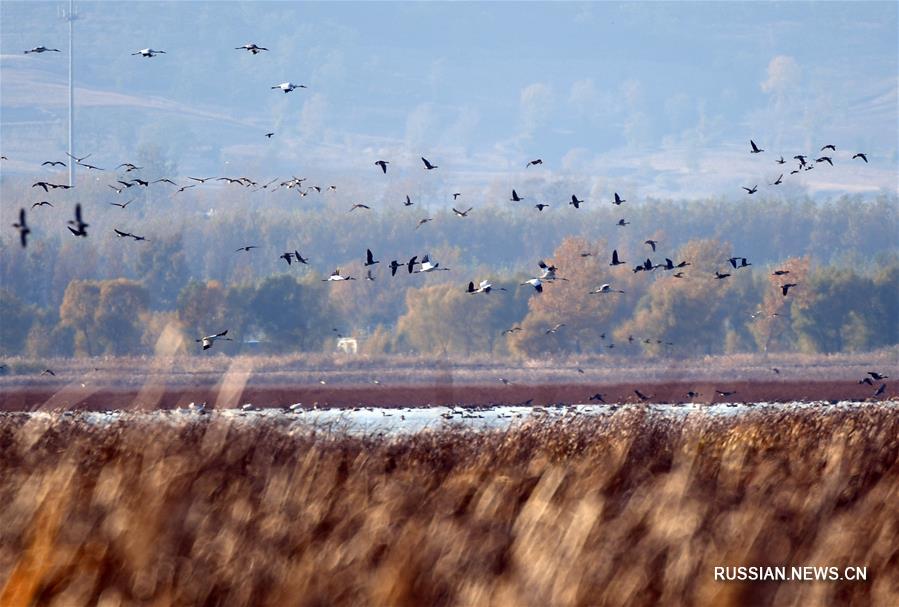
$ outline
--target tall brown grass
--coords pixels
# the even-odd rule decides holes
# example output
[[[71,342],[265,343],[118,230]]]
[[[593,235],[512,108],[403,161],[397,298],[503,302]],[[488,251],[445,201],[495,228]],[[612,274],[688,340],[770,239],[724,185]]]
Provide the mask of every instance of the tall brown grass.
[[[631,407],[604,418],[530,423],[504,431],[482,432],[450,429],[389,438],[327,433],[282,418],[252,423],[215,414],[204,416],[125,414],[106,425],[88,424],[79,416],[2,414],[0,428],[0,605],[679,605],[899,605],[899,416],[894,406],[872,405],[855,409],[813,408],[725,417],[700,414],[674,418]],[[867,582],[715,582],[715,565],[866,565]]]

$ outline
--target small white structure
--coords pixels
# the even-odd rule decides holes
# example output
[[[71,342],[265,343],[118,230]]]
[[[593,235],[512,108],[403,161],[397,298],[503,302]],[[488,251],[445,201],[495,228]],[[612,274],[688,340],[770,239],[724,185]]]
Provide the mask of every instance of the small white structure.
[[[358,343],[356,338],[348,337],[340,337],[337,342],[337,350],[343,352],[347,354],[358,354]]]

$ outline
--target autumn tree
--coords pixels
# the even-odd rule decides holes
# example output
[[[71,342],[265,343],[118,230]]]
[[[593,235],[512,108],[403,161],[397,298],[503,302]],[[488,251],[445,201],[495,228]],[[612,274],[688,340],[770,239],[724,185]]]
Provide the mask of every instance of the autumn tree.
[[[630,264],[610,267],[611,251],[603,242],[592,242],[582,237],[569,237],[564,239],[546,263],[556,266],[558,279],[543,284],[543,293],[530,298],[527,315],[521,324],[522,331],[509,335],[510,350],[518,355],[535,356],[542,352],[566,352],[577,353],[601,351],[606,344],[604,334],[610,333],[616,324],[624,319],[643,291],[642,276],[638,277],[630,270]],[[590,294],[603,283],[609,283],[616,292]],[[551,333],[546,332],[557,324],[566,324],[562,330]],[[627,252],[623,248],[619,252],[624,260]]]

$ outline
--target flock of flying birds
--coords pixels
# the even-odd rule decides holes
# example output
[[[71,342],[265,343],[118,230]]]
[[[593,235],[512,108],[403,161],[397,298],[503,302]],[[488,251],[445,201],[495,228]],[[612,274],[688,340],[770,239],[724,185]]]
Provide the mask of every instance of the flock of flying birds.
[[[143,168],[124,161],[115,168],[124,174],[107,186],[119,194],[133,187],[148,188],[151,184],[164,183],[178,188],[176,194],[210,181],[221,181],[258,190],[296,189],[302,197],[313,191],[322,193],[323,187],[303,184],[308,179],[295,177],[282,181],[276,178],[262,185],[247,177],[187,177],[188,183],[181,185],[169,178],[150,180],[125,176]],[[425,254],[420,257],[416,255],[405,261],[393,259],[387,264],[393,277],[403,267],[409,275],[451,270]],[[662,270],[676,279],[685,277],[683,269],[692,264],[684,259],[676,263],[668,257],[663,263],[655,263],[648,257],[631,268],[634,273]],[[798,163],[791,175],[812,170],[818,165],[834,166],[835,145],[829,143],[820,149],[821,155],[810,162],[810,154],[797,154],[792,157]],[[532,287],[537,294],[542,293],[545,286],[566,278],[559,275],[559,268],[540,259],[537,275],[520,284]],[[725,280],[735,272],[753,265],[746,257],[737,256],[727,259],[731,268],[714,272],[714,280]],[[89,224],[83,220],[81,205],[75,204],[74,219],[68,221],[67,229],[76,237],[87,237]],[[507,290],[493,285],[489,280],[469,281],[465,292],[474,295]],[[12,225],[19,231],[21,246],[26,248],[30,232],[25,208],[20,208],[18,222]],[[371,268],[381,263],[368,248],[363,265],[366,271],[365,280],[376,280]],[[218,340],[231,340],[224,331],[196,339],[206,351]],[[309,259],[296,250],[279,255],[288,264],[309,264]],[[58,189],[71,189],[74,185],[58,184],[38,180],[31,186],[48,192]],[[605,283],[589,291],[590,295],[623,294],[609,283]],[[357,279],[336,268],[323,282],[353,281]],[[307,86],[286,81],[270,87],[286,94]],[[85,162],[90,156],[77,157],[67,154],[78,166],[95,171],[105,171],[101,167]],[[252,43],[233,48],[255,55],[270,49]],[[115,228],[115,237],[147,242],[146,237]],[[144,48],[130,54],[147,58],[167,53],[162,50]],[[618,249],[612,249],[609,266],[614,268],[628,263],[619,257]],[[780,286],[783,297],[800,284],[785,280]],[[586,202],[572,194],[566,204],[577,210]],[[458,218],[467,218],[474,208],[457,209],[454,205],[451,210]],[[374,164],[386,176],[391,160],[377,159]],[[57,49],[38,46],[24,52],[29,53],[61,52]],[[421,161],[425,171],[434,171],[440,167],[422,156]],[[610,203],[619,207],[628,201],[616,191]],[[371,210],[369,205],[355,202],[347,212]],[[512,188],[509,201],[518,203],[527,199]],[[749,154],[760,154],[766,152],[751,139]],[[47,160],[41,166],[56,167],[67,165],[63,160]],[[659,242],[648,238],[644,243],[655,254]],[[544,331],[548,336],[566,327],[560,323]],[[259,246],[246,244],[234,252],[248,253]],[[534,206],[540,213],[552,205],[547,202],[537,202]],[[526,162],[525,168],[544,164],[540,157]],[[31,209],[53,205],[49,200],[33,203]],[[858,151],[851,159],[868,162],[866,154]],[[790,270],[776,269],[772,275],[780,277],[790,275]],[[426,216],[416,223],[416,230],[434,219]],[[758,185],[743,188],[749,196],[758,192]],[[782,172],[770,186],[782,185],[784,177]],[[408,208],[415,204],[407,194],[403,205]],[[622,217],[615,225],[623,227],[631,224]],[[124,210],[130,201],[123,203],[108,203]],[[521,327],[516,326],[502,332],[506,334],[520,331]],[[782,155],[774,162],[781,166],[787,162]],[[276,133],[268,132],[263,135],[270,140]],[[330,184],[325,191],[336,191],[336,186]],[[456,191],[453,195],[454,201],[463,195]],[[673,345],[668,342],[655,340],[658,344]],[[650,398],[638,393],[642,401]],[[644,339],[644,343],[653,343],[651,339]],[[882,395],[885,384],[877,392]],[[593,253],[581,253],[585,258]]]

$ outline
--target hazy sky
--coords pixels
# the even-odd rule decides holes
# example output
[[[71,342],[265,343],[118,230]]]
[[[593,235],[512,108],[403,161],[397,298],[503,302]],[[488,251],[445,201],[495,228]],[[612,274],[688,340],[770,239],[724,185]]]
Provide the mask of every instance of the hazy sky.
[[[897,3],[494,3],[76,2],[75,59],[78,150],[109,166],[135,157],[141,146],[156,143],[179,165],[180,173],[286,175],[309,171],[375,176],[374,159],[387,158],[396,172],[421,170],[418,156],[425,155],[471,187],[515,179],[530,158],[543,157],[545,177],[574,175],[645,196],[740,195],[740,186],[773,181],[782,170],[772,162],[778,155],[814,154],[825,144],[836,143],[835,169],[822,168],[789,178],[788,188],[813,194],[897,190],[897,73]],[[38,171],[42,160],[64,158],[68,30],[59,13],[69,2],[3,2],[0,6],[0,122],[5,174]],[[232,48],[250,41],[272,49],[255,57]],[[286,80],[309,86],[286,95],[269,87]],[[129,54],[147,46],[168,52],[150,60]],[[22,54],[38,44],[62,49],[63,53]],[[768,151],[761,155],[748,155],[750,137]],[[867,151],[870,164],[849,160],[854,151]]]

